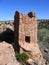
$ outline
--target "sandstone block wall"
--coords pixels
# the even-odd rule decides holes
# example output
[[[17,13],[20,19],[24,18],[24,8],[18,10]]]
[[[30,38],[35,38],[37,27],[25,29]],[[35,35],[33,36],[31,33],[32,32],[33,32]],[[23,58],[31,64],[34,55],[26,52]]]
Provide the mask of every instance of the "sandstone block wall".
[[[29,12],[28,15],[23,15],[25,14],[20,13],[17,11],[15,12],[14,21],[14,41],[17,47],[20,47],[17,45],[21,43],[23,44],[27,43],[25,44],[34,44],[35,43],[36,45],[37,41],[37,21],[35,15],[35,13],[33,12]]]

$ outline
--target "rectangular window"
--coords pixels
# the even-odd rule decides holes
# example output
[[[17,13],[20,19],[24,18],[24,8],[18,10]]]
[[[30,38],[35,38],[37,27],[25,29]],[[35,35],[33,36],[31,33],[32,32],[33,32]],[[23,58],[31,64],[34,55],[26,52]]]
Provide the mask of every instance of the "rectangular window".
[[[30,43],[30,36],[25,36],[25,41],[29,43]]]

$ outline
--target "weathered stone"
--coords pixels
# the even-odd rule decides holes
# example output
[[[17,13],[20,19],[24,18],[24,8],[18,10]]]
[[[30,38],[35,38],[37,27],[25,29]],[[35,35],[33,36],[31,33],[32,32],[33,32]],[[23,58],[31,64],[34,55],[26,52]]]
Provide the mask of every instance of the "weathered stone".
[[[20,65],[18,61],[16,60],[14,50],[11,44],[9,44],[5,42],[0,42],[0,65]]]
[[[38,59],[39,63],[38,65],[41,65],[43,62],[43,65],[45,65],[43,57],[39,49],[39,47],[37,43],[37,20],[35,16],[35,13],[31,12],[27,15],[25,15],[21,13],[20,14],[17,10],[14,17],[14,42],[15,48],[17,51],[23,53],[21,52],[27,51],[28,52],[29,50],[32,60],[34,60],[34,63],[36,59],[37,61]]]
[[[24,39],[23,40],[21,39],[21,41],[23,41],[24,40],[25,42],[22,42],[22,43],[28,43],[25,41],[26,36],[29,36],[30,37],[30,44],[32,42],[32,43],[37,43],[37,21],[34,21],[35,20],[35,17],[34,16],[35,14],[33,12],[28,13],[31,14],[33,16],[32,18],[29,17],[30,16],[24,15],[22,13],[19,13],[17,10],[15,14],[15,17],[14,17],[14,30],[15,30],[15,35],[17,35],[18,39],[19,37]],[[22,35],[22,37],[19,36]],[[23,35],[25,38],[23,38]],[[17,40],[14,41],[17,42]],[[34,40],[34,41],[31,41],[31,40]],[[25,33],[23,34],[23,33]],[[17,35],[18,34],[18,35]],[[20,39],[19,40],[20,40]],[[19,42],[20,43],[20,42]]]
[[[29,12],[28,15],[30,18],[35,17],[35,12]]]

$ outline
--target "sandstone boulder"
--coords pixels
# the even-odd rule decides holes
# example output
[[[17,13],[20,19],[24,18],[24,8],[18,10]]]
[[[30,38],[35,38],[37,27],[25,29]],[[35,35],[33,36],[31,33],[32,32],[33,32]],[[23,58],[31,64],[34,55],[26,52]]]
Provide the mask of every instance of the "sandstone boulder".
[[[14,50],[11,44],[9,44],[5,42],[0,42],[0,65],[20,65],[18,61],[16,60]]]

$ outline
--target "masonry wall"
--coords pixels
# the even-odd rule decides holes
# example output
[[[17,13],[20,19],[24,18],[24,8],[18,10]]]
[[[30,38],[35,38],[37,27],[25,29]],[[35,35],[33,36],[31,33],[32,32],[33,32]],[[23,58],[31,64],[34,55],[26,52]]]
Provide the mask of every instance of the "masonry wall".
[[[23,44],[27,43],[25,44],[29,43],[30,44],[37,43],[37,22],[36,18],[32,12],[31,14],[32,16],[31,17],[29,16],[30,14],[29,12],[29,15],[25,15],[21,13],[20,14],[17,10],[14,17],[14,32],[15,30],[14,34],[15,33],[14,35],[15,39],[14,37],[15,44],[18,44],[23,43]],[[26,36],[30,37],[30,42],[26,42],[25,37],[26,39]]]
[[[26,43],[25,38],[25,36],[30,36],[30,43],[37,43],[37,22],[35,17],[30,18],[30,17],[26,15],[20,14],[19,19],[20,24],[19,27],[19,42],[21,42]]]

